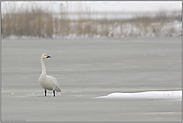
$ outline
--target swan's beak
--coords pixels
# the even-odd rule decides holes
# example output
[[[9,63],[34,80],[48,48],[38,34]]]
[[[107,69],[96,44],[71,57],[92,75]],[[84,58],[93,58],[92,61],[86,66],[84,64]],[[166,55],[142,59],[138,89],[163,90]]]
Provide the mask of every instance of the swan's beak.
[[[46,58],[51,58],[51,56],[47,55],[46,54]]]

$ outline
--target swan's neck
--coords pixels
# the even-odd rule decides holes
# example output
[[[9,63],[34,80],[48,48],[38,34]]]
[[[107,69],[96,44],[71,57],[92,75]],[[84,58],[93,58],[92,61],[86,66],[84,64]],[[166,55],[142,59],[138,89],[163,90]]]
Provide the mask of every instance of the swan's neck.
[[[43,59],[41,59],[42,70],[42,74],[46,75],[46,69]]]

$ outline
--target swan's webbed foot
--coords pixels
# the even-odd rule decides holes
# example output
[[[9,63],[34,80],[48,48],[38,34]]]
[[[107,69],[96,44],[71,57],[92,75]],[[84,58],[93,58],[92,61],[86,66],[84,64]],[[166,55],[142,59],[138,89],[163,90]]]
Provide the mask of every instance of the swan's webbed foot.
[[[55,90],[53,90],[54,98],[55,96]]]
[[[46,95],[46,89],[45,91],[45,97]]]

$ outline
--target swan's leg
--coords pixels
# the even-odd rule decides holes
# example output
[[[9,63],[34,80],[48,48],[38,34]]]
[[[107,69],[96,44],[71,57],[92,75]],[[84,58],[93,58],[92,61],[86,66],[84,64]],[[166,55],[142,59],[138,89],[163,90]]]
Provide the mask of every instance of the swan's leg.
[[[55,90],[53,90],[54,98],[55,96]]]
[[[46,89],[45,91],[45,97],[46,95]]]

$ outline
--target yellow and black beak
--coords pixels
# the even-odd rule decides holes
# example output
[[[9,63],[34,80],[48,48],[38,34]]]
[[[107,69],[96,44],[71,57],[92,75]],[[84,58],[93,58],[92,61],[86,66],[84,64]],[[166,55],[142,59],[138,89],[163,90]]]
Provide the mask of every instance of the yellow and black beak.
[[[46,58],[51,58],[51,56],[47,55],[46,54]]]

